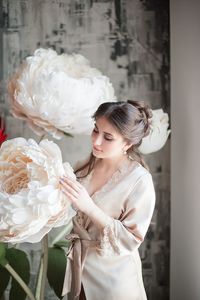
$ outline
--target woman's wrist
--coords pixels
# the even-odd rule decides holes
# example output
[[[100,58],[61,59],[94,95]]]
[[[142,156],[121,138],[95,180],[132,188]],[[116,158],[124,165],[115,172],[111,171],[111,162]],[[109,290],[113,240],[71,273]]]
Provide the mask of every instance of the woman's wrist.
[[[103,228],[111,221],[111,217],[110,217],[103,212],[94,202],[93,205],[90,209],[89,211],[85,212],[91,220],[94,223],[100,228],[102,229]]]

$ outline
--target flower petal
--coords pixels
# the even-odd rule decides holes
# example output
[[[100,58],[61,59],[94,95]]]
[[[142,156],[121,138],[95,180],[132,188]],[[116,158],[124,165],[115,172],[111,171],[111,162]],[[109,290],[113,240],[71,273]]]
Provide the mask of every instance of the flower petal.
[[[62,174],[70,174],[71,177],[75,177],[73,170],[69,163],[63,164],[61,152],[58,146],[50,141],[46,140],[38,144],[33,140],[26,140],[22,138],[15,138],[4,142],[0,150],[0,237],[0,241],[14,243],[39,241],[43,236],[53,228],[68,223],[72,215],[69,209],[70,203],[66,196],[59,190],[59,179]]]

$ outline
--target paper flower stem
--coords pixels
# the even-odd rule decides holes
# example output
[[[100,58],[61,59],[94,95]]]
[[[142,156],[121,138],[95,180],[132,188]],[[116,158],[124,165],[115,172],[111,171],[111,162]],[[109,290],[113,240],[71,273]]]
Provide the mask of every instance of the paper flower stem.
[[[51,247],[59,241],[62,240],[65,235],[71,230],[72,225],[71,220],[65,225],[65,226],[63,230],[53,239],[50,245],[51,245]]]
[[[40,258],[40,262],[39,269],[37,275],[37,280],[35,294],[36,300],[39,300],[40,298],[41,283],[41,279],[43,270],[43,260],[44,259]]]
[[[47,275],[48,261],[48,235],[46,234],[42,240],[43,248],[43,269],[41,281],[40,299],[41,300],[45,299],[44,298],[45,290],[46,279]]]
[[[47,272],[48,264],[48,236],[47,234],[42,238],[43,253],[41,257],[39,270],[38,275],[37,283],[36,288],[36,300],[44,300],[45,292],[45,288]]]
[[[39,142],[40,142],[45,138],[46,134],[44,134],[40,137]]]
[[[4,266],[7,270],[15,279],[18,283],[23,289],[31,300],[36,300],[36,299],[29,288],[26,284],[22,279],[11,266],[9,263],[5,264]]]

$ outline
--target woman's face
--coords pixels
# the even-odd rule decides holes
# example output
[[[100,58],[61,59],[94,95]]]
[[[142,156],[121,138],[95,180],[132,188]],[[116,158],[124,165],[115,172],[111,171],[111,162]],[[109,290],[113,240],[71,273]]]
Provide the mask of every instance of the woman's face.
[[[91,136],[92,138],[93,151],[93,155],[98,158],[110,158],[119,157],[119,158],[123,156],[123,151],[128,149],[127,143],[124,139],[123,137],[108,120],[104,117],[101,117],[96,120],[94,128]]]

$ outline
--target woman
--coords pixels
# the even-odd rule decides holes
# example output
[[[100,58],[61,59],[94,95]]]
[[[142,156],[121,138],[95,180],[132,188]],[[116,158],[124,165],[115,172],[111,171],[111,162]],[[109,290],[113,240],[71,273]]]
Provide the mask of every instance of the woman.
[[[61,179],[62,190],[69,198],[77,212],[73,220],[73,232],[66,237],[72,242],[69,250],[67,268],[63,290],[63,294],[70,292],[67,299],[108,300],[145,300],[146,296],[142,278],[141,261],[139,255],[138,248],[143,240],[151,220],[155,203],[155,192],[151,174],[137,150],[143,139],[149,132],[152,113],[149,107],[142,102],[129,100],[125,102],[109,102],[101,104],[94,115],[95,125],[92,134],[92,152],[89,160],[76,170],[77,181],[65,177]]]

